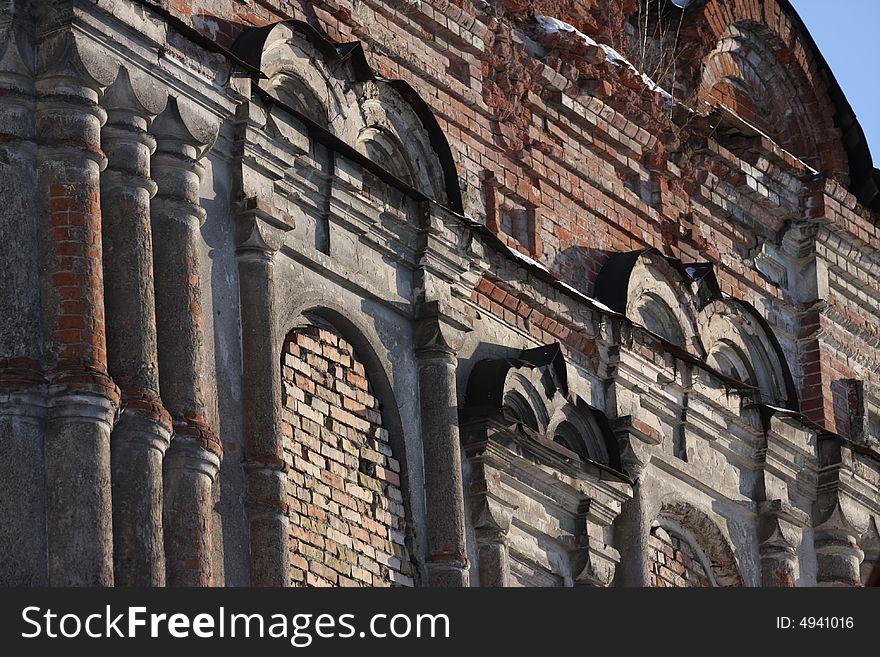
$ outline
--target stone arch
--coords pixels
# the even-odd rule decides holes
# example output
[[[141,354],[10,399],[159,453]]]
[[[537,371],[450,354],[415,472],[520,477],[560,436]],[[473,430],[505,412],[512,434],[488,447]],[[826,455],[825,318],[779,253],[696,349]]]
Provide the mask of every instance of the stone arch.
[[[523,429],[532,438],[544,444],[555,444],[566,449],[562,455],[568,458],[578,457],[620,471],[620,454],[617,442],[604,414],[575,395],[570,394],[567,381],[567,367],[558,344],[523,350],[517,358],[487,359],[477,362],[469,377],[462,415],[464,422],[498,420],[514,433]]]
[[[428,132],[414,108],[388,81],[377,79],[364,82],[361,96],[360,109],[364,126],[358,137],[357,147],[370,157],[387,168],[402,180],[430,197],[444,204],[448,202],[442,166]],[[385,161],[377,158],[385,156]]]
[[[765,88],[773,81],[767,72],[776,69],[775,75],[784,77],[791,96],[784,98],[778,92],[779,106],[768,108],[775,116],[771,122],[780,125],[805,125],[806,133],[798,135],[787,134],[782,142],[793,139],[788,148],[797,156],[815,159],[811,164],[823,173],[847,185],[863,204],[874,207],[880,202],[880,184],[862,128],[827,63],[791,3],[784,0],[706,0],[692,3],[684,10],[680,42],[685,45],[687,64],[678,69],[692,71],[691,90],[695,96],[710,99],[712,89],[725,79],[748,81],[750,71],[757,72]],[[785,118],[785,107],[802,115],[798,119]],[[748,88],[739,90],[741,99],[749,98]],[[748,51],[752,53],[753,64],[747,65]],[[731,52],[737,41],[740,47]],[[736,73],[740,65],[744,73]],[[744,49],[747,42],[753,47]],[[772,66],[761,65],[762,60]],[[749,34],[741,34],[744,28]]]
[[[822,154],[818,145],[827,137],[823,132],[834,128],[823,119],[817,123],[813,114],[805,105],[804,83],[793,69],[783,65],[777,54],[783,47],[778,38],[766,27],[750,21],[739,21],[728,26],[711,53],[704,59],[699,98],[708,104],[722,103],[744,119],[770,136],[774,141],[818,170],[823,170]]]
[[[597,277],[594,294],[600,301],[616,311],[626,315],[632,321],[643,326],[668,342],[701,357],[705,354],[697,329],[697,312],[698,300],[691,291],[691,281],[682,270],[680,263],[673,262],[653,248],[640,251],[611,254]]]
[[[317,307],[303,312],[285,334],[282,355],[284,458],[287,463],[291,520],[291,539],[297,547],[290,552],[294,584],[354,586],[412,586],[415,580],[405,451],[399,416],[389,382],[367,338],[351,322],[332,309]]]
[[[792,377],[783,353],[772,331],[750,304],[729,298],[719,298],[708,303],[699,313],[698,324],[701,338],[707,353],[707,362],[726,375],[756,387],[760,394],[760,401],[773,405],[781,405],[793,410],[797,410],[797,400]]]
[[[430,199],[449,206],[454,212],[464,212],[457,170],[450,146],[430,107],[407,82],[380,78],[371,69],[360,42],[334,43],[308,23],[295,20],[286,20],[266,26],[245,30],[232,46],[233,53],[262,72],[267,77],[259,82],[260,86],[295,111],[305,115],[349,146],[374,159],[373,154],[391,159],[376,161],[401,180],[424,194]],[[309,110],[319,106],[324,112]]]
[[[668,554],[663,551],[663,559],[659,556],[665,536],[655,528],[661,528],[670,539],[669,544],[673,550],[673,559],[681,566],[675,567],[679,572],[686,563],[692,565],[693,582],[699,582],[701,570],[705,575],[707,585],[724,587],[743,586],[743,581],[734,552],[726,535],[709,515],[686,502],[673,498],[666,498],[661,504],[652,526],[649,545],[653,542],[654,552],[649,558],[653,574],[662,574]],[[682,553],[681,559],[675,556],[675,549]],[[695,584],[677,584],[690,586]]]

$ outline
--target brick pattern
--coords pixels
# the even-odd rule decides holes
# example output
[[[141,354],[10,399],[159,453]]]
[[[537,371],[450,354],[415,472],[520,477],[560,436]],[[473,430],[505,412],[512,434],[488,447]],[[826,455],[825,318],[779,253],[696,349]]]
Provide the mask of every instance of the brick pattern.
[[[481,280],[471,296],[471,300],[480,308],[501,320],[531,334],[537,342],[544,344],[560,342],[568,358],[589,371],[596,371],[598,355],[594,335],[590,334],[584,326],[580,326],[552,311],[535,303],[534,300],[516,291],[502,281],[487,274]]]
[[[653,529],[649,538],[649,560],[652,586],[659,587],[711,587],[712,585],[703,565],[696,553],[697,549],[680,536],[668,532],[659,527]]]
[[[407,525],[400,481],[400,462],[393,456],[387,431],[382,424],[381,408],[352,346],[335,332],[312,326],[291,332],[284,346],[282,369],[284,392],[282,416],[285,435],[285,459],[289,468],[290,546],[292,586],[413,586],[413,569],[406,544]]]

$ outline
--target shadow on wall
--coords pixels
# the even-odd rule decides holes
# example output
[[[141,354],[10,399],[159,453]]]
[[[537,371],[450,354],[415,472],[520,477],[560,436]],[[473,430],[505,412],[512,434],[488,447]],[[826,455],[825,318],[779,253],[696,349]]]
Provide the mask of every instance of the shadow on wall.
[[[595,282],[599,272],[607,259],[612,252],[608,250],[578,246],[571,246],[557,254],[551,265],[551,270],[562,279],[583,293],[592,296]]]
[[[864,422],[864,409],[860,381],[853,379],[837,379],[831,382],[834,427],[828,427],[839,434],[858,442],[864,438],[864,428],[859,426]]]
[[[239,288],[233,224],[228,205],[230,197],[225,170],[215,165],[209,168],[213,196],[202,201],[207,211],[207,218],[201,229],[202,238],[207,246],[211,280],[214,368],[217,392],[217,433],[221,437],[224,453],[219,476],[219,498],[215,500],[215,517],[219,519],[218,538],[222,536],[222,558],[224,579],[227,586],[247,586],[250,580],[248,520],[240,504],[246,485],[242,463],[244,442],[241,409],[241,347],[239,342],[229,343],[230,337],[240,334]],[[217,556],[219,562],[221,545],[217,545]]]

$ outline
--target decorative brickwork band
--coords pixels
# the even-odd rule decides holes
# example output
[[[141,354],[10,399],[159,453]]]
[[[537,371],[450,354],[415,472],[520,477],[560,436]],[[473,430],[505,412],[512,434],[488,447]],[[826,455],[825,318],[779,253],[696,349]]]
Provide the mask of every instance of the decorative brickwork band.
[[[111,438],[115,581],[118,586],[161,586],[166,582],[162,522],[162,459],[170,441],[171,419],[160,401],[150,216],[150,200],[156,192],[156,185],[150,178],[150,158],[156,142],[147,132],[150,121],[166,104],[166,95],[122,69],[116,81],[107,91],[103,104],[108,113],[108,120],[102,132],[102,143],[108,158],[108,167],[101,179],[102,198],[105,288],[107,315],[108,368],[122,393],[121,414]]]
[[[46,421],[45,464],[47,507],[48,573],[50,585],[108,586],[113,584],[110,472],[110,433],[119,401],[118,390],[108,375],[105,338],[101,232],[100,173],[107,164],[100,146],[100,129],[107,116],[98,103],[103,89],[115,79],[116,66],[106,54],[68,28],[60,28],[38,39],[36,133],[38,137],[38,191],[42,249],[43,283],[42,293],[43,333],[48,349],[45,358],[50,386]]]
[[[200,276],[201,226],[206,212],[199,206],[199,186],[203,170],[199,160],[216,135],[217,126],[206,123],[196,112],[191,112],[179,99],[171,101],[151,127],[158,144],[151,164],[158,191],[152,202],[153,260],[155,279],[159,375],[162,398],[173,420],[173,438],[164,463],[164,531],[168,586],[209,586],[215,584],[212,557],[214,483],[217,477],[222,453],[219,440],[207,419],[215,396],[216,377],[208,370],[202,309],[202,284]]]

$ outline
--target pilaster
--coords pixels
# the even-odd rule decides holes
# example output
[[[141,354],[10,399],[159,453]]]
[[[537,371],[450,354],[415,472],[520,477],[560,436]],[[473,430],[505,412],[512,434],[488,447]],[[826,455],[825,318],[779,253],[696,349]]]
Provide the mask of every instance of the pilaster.
[[[105,287],[109,371],[121,389],[121,412],[111,437],[115,580],[118,586],[160,586],[165,584],[165,565],[162,523],[162,461],[171,436],[171,420],[159,397],[159,380],[153,264],[153,243],[150,222],[150,201],[156,192],[156,184],[150,179],[150,158],[157,144],[147,130],[152,120],[164,107],[168,96],[148,80],[123,68],[114,84],[107,91],[103,104],[109,116],[102,132],[102,143],[109,161],[101,181],[101,198],[104,218],[103,231]]]
[[[158,143],[152,161],[152,174],[159,188],[151,204],[154,246],[153,261],[155,277],[159,374],[162,399],[172,418],[173,437],[164,462],[164,532],[167,584],[171,586],[210,586],[214,584],[213,544],[213,488],[218,475],[222,450],[219,439],[210,421],[216,390],[215,374],[208,369],[205,330],[202,314],[201,252],[202,248],[200,226],[207,216],[200,204],[200,183],[203,170],[200,160],[216,137],[218,125],[212,117],[179,99],[169,101],[167,109],[154,121],[151,131]]]

